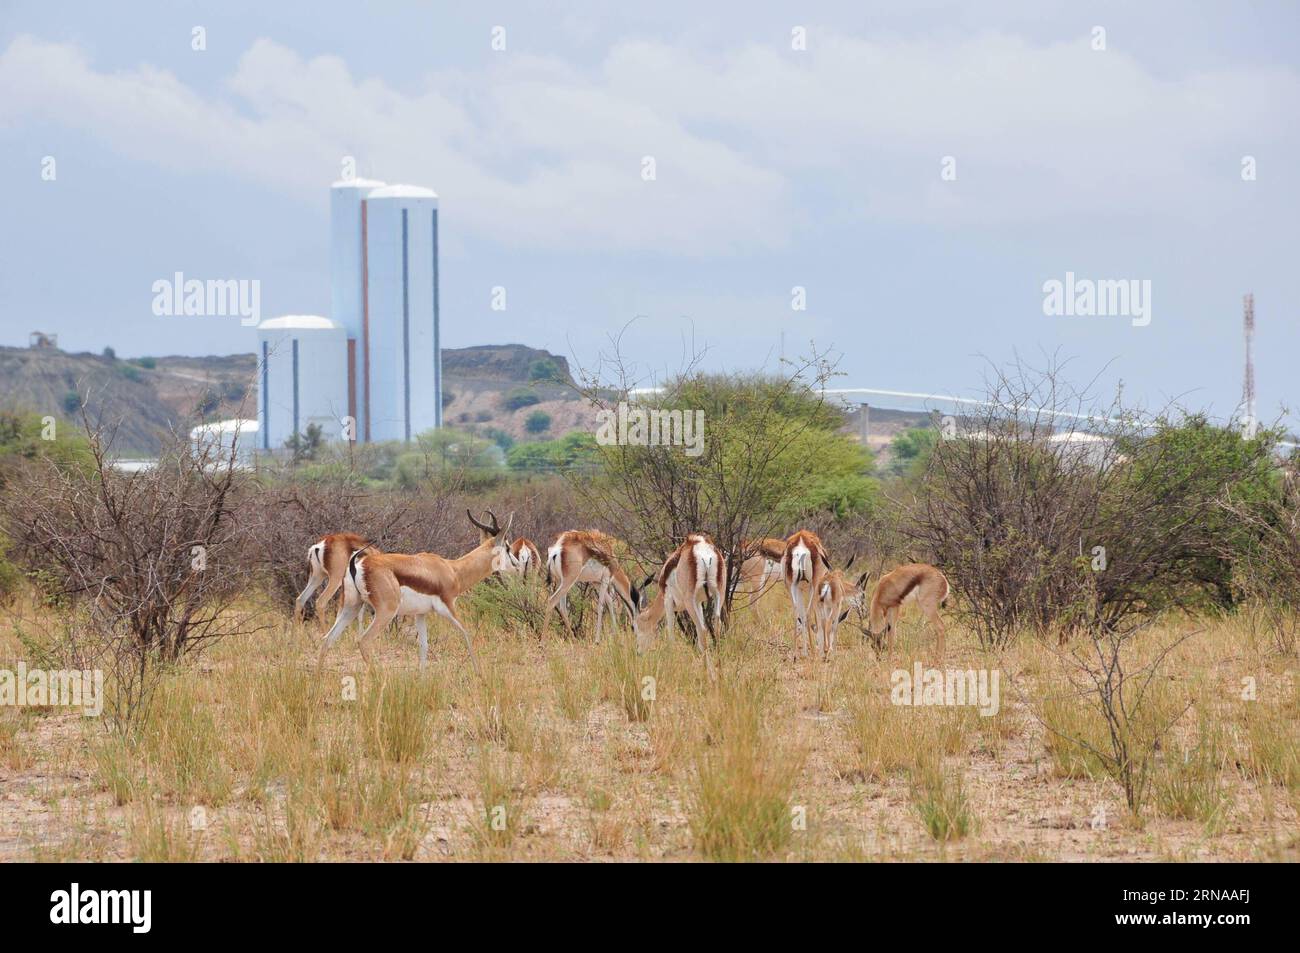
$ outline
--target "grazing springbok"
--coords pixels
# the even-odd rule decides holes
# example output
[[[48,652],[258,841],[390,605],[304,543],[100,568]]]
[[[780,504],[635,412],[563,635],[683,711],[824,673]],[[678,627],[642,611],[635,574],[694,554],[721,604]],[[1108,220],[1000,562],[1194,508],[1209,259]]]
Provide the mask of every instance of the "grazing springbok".
[[[321,645],[319,662],[365,603],[373,609],[375,615],[358,642],[361,653],[368,665],[372,663],[368,644],[395,616],[412,616],[417,629],[419,661],[422,668],[427,662],[428,635],[425,617],[433,611],[448,620],[461,632],[476,671],[478,666],[469,633],[455,612],[456,599],[492,573],[510,571],[513,564],[503,531],[491,510],[487,511],[491,525],[481,523],[467,509],[467,515],[480,534],[480,544],[464,556],[452,560],[430,552],[410,555],[357,551],[350,556],[345,584],[345,604]]]
[[[309,578],[305,587],[295,601],[294,622],[302,622],[306,605],[314,592],[324,583],[326,588],[315,601],[315,614],[317,622],[323,625],[325,608],[333,597],[342,587],[349,559],[355,551],[371,546],[368,539],[355,533],[340,532],[326,535],[311,546],[307,551],[309,571]]]
[[[706,632],[715,639],[720,622],[727,575],[725,556],[707,534],[695,533],[687,536],[685,541],[668,557],[656,577],[648,577],[642,590],[653,581],[659,586],[656,596],[633,620],[637,652],[642,652],[649,646],[662,620],[667,619],[668,632],[672,633],[677,612],[687,612],[696,627],[696,648],[703,653],[707,650],[705,639]],[[713,599],[713,611],[708,618],[702,610],[709,599]]]
[[[781,577],[780,565],[785,549],[785,540],[774,538],[765,538],[757,540],[742,540],[742,552],[744,556],[741,567],[737,590],[748,594],[761,595],[769,585]]]
[[[843,568],[832,570],[828,573],[819,591],[820,615],[824,629],[823,658],[828,661],[833,652],[838,628],[852,609],[860,609],[865,591],[865,584],[870,572],[863,572],[854,583],[847,574],[855,558],[851,556]]]
[[[615,539],[598,531],[564,531],[548,549],[546,568],[547,584],[557,586],[547,602],[541,630],[546,632],[552,611],[558,608],[567,628],[571,626],[567,603],[569,590],[580,581],[597,587],[597,612],[594,641],[600,643],[604,611],[608,604],[612,620],[616,619],[616,606],[610,594],[612,588],[632,618],[639,610],[638,593],[614,556]]]
[[[822,542],[816,534],[807,530],[799,530],[787,538],[781,562],[782,577],[789,590],[795,614],[795,653],[797,657],[808,657],[809,625],[816,632],[820,648],[821,635],[819,594],[826,575],[830,570],[829,558]]]
[[[517,572],[522,575],[532,572],[541,573],[544,569],[544,564],[539,551],[535,544],[528,538],[521,537],[514,540],[509,547]]]
[[[870,604],[869,628],[863,630],[881,647],[885,637],[889,636],[889,652],[893,652],[896,636],[899,607],[905,599],[914,598],[919,606],[924,618],[936,628],[938,656],[943,659],[945,651],[945,628],[937,610],[949,596],[950,587],[945,575],[933,565],[919,563],[901,565],[883,576],[876,585]]]

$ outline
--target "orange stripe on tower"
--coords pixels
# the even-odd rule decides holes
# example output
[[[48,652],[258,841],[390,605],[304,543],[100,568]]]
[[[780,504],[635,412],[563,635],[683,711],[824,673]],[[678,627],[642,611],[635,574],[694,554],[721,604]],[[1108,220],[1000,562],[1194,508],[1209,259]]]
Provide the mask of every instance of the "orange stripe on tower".
[[[367,201],[362,198],[361,208],[363,288],[363,330],[364,398],[365,402],[364,423],[365,441],[369,443],[371,438],[370,415],[370,385],[369,336],[368,262],[367,227]]]
[[[357,415],[356,396],[356,338],[348,337],[347,342],[347,387],[348,415],[352,422],[352,438],[354,443],[356,438],[356,419]]]

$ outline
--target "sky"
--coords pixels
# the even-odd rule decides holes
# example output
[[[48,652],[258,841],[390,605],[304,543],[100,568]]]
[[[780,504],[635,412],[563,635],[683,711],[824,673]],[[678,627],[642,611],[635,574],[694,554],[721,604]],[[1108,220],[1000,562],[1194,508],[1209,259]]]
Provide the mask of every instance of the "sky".
[[[990,362],[1068,360],[1067,375],[1151,408],[1170,401],[1231,416],[1242,394],[1242,294],[1256,295],[1259,413],[1266,421],[1295,400],[1300,336],[1294,275],[1300,216],[1300,22],[1293,3],[905,2],[562,4],[0,2],[0,345],[25,345],[31,329],[57,332],[62,348],[136,355],[251,353],[256,334],[236,317],[156,317],[151,285],[180,271],[188,278],[259,280],[262,315],[329,312],[328,188],[352,156],[359,176],[430,186],[440,194],[442,335],[446,347],[515,342],[548,349],[590,368],[613,344],[646,384],[701,350],[710,370],[776,369],[779,357],[825,350],[839,356],[839,386],[978,395]],[[1150,291],[1145,316],[1044,314],[1045,282],[1133,280]],[[505,288],[505,310],[493,310],[494,288]]]

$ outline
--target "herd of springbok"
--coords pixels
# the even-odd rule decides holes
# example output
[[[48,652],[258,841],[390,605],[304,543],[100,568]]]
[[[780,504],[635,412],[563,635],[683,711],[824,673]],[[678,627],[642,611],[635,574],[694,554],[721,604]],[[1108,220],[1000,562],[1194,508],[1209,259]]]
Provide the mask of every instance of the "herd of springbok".
[[[430,553],[398,554],[381,552],[362,535],[344,532],[327,535],[308,548],[309,578],[295,604],[295,618],[300,621],[311,597],[324,585],[315,603],[316,619],[323,625],[325,606],[341,592],[341,609],[321,644],[319,661],[366,606],[374,614],[358,641],[362,657],[370,664],[372,639],[396,617],[412,617],[417,630],[420,665],[426,665],[428,649],[427,616],[436,612],[462,634],[472,663],[478,669],[472,640],[455,607],[459,597],[493,574],[535,574],[545,578],[549,593],[541,630],[545,632],[556,609],[571,629],[567,600],[572,587],[582,582],[595,588],[597,612],[594,639],[599,643],[607,611],[613,626],[624,612],[634,631],[638,651],[644,651],[653,641],[662,621],[671,633],[681,613],[694,625],[697,649],[706,653],[718,633],[728,578],[727,556],[706,533],[690,533],[655,572],[636,586],[615,556],[621,545],[613,536],[594,530],[562,532],[544,554],[529,538],[509,539],[510,519],[504,529],[490,509],[484,523],[467,510],[468,519],[479,532],[480,544],[457,559]],[[851,578],[852,556],[842,568],[834,568],[826,547],[816,533],[801,529],[786,539],[768,538],[744,542],[737,590],[756,598],[780,581],[789,591],[795,619],[795,657],[807,658],[811,649],[824,660],[831,658],[839,625],[855,610],[861,620],[869,572]],[[948,580],[935,566],[909,562],[882,576],[875,586],[862,628],[879,649],[894,650],[898,612],[905,599],[915,599],[926,621],[937,631],[937,655],[945,655],[945,627],[937,611],[949,594]]]

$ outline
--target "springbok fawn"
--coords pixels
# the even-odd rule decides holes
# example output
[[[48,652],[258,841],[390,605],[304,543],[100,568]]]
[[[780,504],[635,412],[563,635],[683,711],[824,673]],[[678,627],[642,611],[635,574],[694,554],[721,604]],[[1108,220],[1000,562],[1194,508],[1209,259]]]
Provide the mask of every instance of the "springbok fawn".
[[[637,591],[614,557],[614,539],[604,533],[592,531],[567,531],[561,534],[548,550],[546,569],[547,583],[558,586],[548,600],[541,629],[546,633],[552,611],[558,607],[566,627],[572,628],[567,603],[568,591],[580,581],[597,586],[597,612],[594,641],[600,643],[605,606],[610,608],[611,620],[615,620],[615,606],[610,596],[611,589],[617,594],[630,617],[634,617],[639,608]]]
[[[869,628],[865,631],[880,647],[885,637],[889,636],[889,652],[893,652],[896,638],[897,620],[900,604],[907,598],[915,598],[926,621],[933,625],[937,632],[937,654],[941,660],[945,653],[945,628],[937,610],[950,593],[949,583],[944,574],[933,565],[914,563],[900,566],[883,576],[876,585],[870,604]]]
[[[522,536],[510,543],[510,552],[513,558],[517,571],[522,575],[530,572],[541,573],[545,567],[537,546],[529,539]]]
[[[864,587],[870,572],[863,572],[854,583],[847,574],[854,560],[852,556],[843,568],[829,571],[819,591],[820,615],[824,629],[823,658],[828,661],[833,652],[838,628],[852,609],[860,608],[865,591]]]
[[[809,628],[816,632],[820,648],[821,635],[819,594],[826,575],[829,571],[829,560],[824,545],[815,533],[801,529],[787,538],[781,562],[782,577],[789,590],[795,614],[795,656],[807,657],[809,649]]]
[[[317,622],[323,625],[325,608],[333,597],[342,587],[349,559],[354,552],[370,546],[369,540],[355,533],[340,532],[328,534],[308,548],[309,578],[305,587],[295,601],[294,622],[302,622],[306,605],[312,594],[324,583],[326,589],[317,597],[314,609]]]
[[[480,544],[464,556],[452,560],[430,552],[410,555],[375,553],[359,550],[350,556],[345,584],[346,596],[344,606],[321,645],[320,662],[358,612],[363,602],[372,608],[375,615],[358,642],[361,653],[368,665],[372,663],[369,647],[371,640],[396,616],[412,616],[417,629],[419,661],[422,668],[427,662],[428,635],[425,617],[433,611],[451,622],[463,635],[471,661],[478,672],[478,665],[469,632],[456,614],[456,599],[492,573],[509,571],[514,564],[495,514],[488,510],[491,525],[482,523],[467,511],[467,515],[480,534]]]
[[[707,652],[705,639],[706,631],[715,639],[721,620],[722,604],[726,583],[726,558],[706,533],[689,534],[685,541],[668,557],[656,577],[648,578],[642,588],[653,582],[657,583],[658,591],[654,599],[634,618],[633,625],[638,653],[644,651],[650,644],[662,620],[667,619],[668,632],[672,633],[677,612],[686,611],[695,625],[697,650]],[[709,599],[713,599],[713,612],[706,618],[703,609]]]

